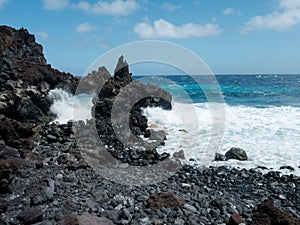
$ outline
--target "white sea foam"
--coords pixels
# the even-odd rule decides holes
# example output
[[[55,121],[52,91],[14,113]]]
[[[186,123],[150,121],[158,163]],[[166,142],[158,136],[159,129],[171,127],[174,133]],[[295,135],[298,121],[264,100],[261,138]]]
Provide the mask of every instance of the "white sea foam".
[[[165,146],[160,147],[160,152],[168,152],[172,154],[177,151],[184,150],[187,164],[190,158],[197,159],[193,164],[204,165],[226,165],[244,168],[254,168],[258,166],[263,166],[277,170],[282,166],[291,166],[295,169],[294,174],[300,175],[300,139],[300,108],[294,107],[281,107],[259,108],[240,106],[230,106],[225,104],[225,115],[224,120],[225,128],[222,135],[217,137],[220,144],[219,148],[210,148],[215,130],[220,128],[213,123],[212,116],[212,103],[198,103],[193,105],[197,116],[191,114],[192,110],[190,109],[185,110],[185,117],[189,117],[191,123],[185,123],[176,108],[184,108],[185,106],[175,103],[173,111],[167,111],[156,108],[148,108],[144,110],[144,114],[148,117],[149,124],[154,124],[165,130],[168,134]],[[215,152],[224,153],[232,147],[240,147],[246,151],[250,160],[242,162],[234,160],[230,160],[226,162],[212,162],[213,156]],[[222,124],[221,117],[217,123]]]
[[[186,162],[204,166],[215,165],[225,165],[243,168],[254,168],[258,166],[263,166],[277,170],[282,166],[291,166],[295,169],[294,174],[300,175],[300,133],[300,108],[287,106],[287,107],[254,108],[256,107],[222,105],[221,103],[204,103],[190,104],[174,103],[171,111],[162,110],[161,108],[145,108],[143,113],[147,116],[149,125],[156,125],[160,129],[164,129],[168,134],[165,146],[158,147],[160,152],[168,152],[172,154],[183,149],[186,158]],[[91,118],[91,96],[86,96],[82,95],[76,98],[72,95],[60,89],[50,90],[49,96],[54,99],[54,103],[50,108],[57,116],[56,121],[60,123],[65,123],[70,120],[85,120]],[[250,160],[242,162],[234,160],[230,160],[225,162],[213,162],[214,152],[224,153],[232,147],[240,147],[246,151]],[[222,106],[224,106],[225,112],[225,117],[223,117]],[[197,160],[193,162],[188,160],[192,158]],[[215,111],[219,112],[213,116]],[[216,119],[214,123],[213,118]]]
[[[54,122],[58,122],[61,124],[67,123],[70,120],[82,120],[84,121],[91,118],[91,108],[92,104],[91,102],[92,98],[91,96],[83,95],[74,97],[73,95],[61,89],[54,89],[49,92],[49,97],[53,99],[54,101],[53,105],[51,106],[50,110],[57,115],[57,117]]]

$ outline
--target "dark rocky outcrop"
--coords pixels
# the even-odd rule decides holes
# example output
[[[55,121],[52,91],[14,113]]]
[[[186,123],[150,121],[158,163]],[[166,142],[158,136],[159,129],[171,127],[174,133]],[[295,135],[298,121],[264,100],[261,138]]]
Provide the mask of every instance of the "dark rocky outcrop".
[[[165,109],[171,109],[171,95],[157,86],[149,84],[145,85],[138,81],[132,82],[132,77],[128,66],[122,55],[118,61],[115,71],[114,76],[108,79],[104,78],[106,81],[100,91],[95,87],[94,92],[99,91],[97,97],[93,101],[94,106],[92,111],[96,120],[96,126],[100,137],[104,145],[110,146],[108,149],[114,157],[122,161],[135,165],[143,165],[152,164],[164,159],[169,156],[167,154],[159,155],[156,150],[156,147],[162,144],[166,136],[166,133],[148,130],[147,118],[142,113],[142,107],[161,107]],[[107,76],[107,72],[101,73],[106,70],[99,68],[98,72],[92,72],[85,79],[84,83],[97,83],[95,80],[103,82],[101,75]],[[157,140],[151,143],[141,142],[140,135]],[[141,144],[136,148],[136,144],[139,139]],[[124,140],[119,140],[121,136]]]
[[[48,96],[49,89],[59,88],[59,87],[74,93],[79,79],[68,73],[63,73],[53,68],[45,62],[46,60],[43,54],[43,47],[35,42],[35,37],[28,32],[27,30],[22,28],[18,30],[5,26],[0,26],[0,101],[0,113],[8,117],[22,122],[27,121],[34,122],[49,121],[52,114],[49,109],[52,103]]]

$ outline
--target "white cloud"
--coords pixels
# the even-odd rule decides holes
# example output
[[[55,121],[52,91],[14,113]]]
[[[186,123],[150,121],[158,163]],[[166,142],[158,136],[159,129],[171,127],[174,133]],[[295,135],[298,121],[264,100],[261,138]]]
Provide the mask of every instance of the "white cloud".
[[[263,30],[268,29],[278,31],[284,31],[289,29],[295,26],[300,24],[300,0],[280,0],[278,9],[266,15],[260,16],[256,16],[250,19],[241,30],[241,33],[244,34],[248,33],[254,30]]]
[[[40,31],[36,32],[37,37],[41,40],[43,41],[47,41],[49,38],[49,36],[47,32],[43,31]]]
[[[44,0],[44,8],[48,10],[57,10],[65,8],[69,6],[70,4],[68,0]]]
[[[3,9],[5,4],[9,2],[11,0],[0,0],[0,9]]]
[[[98,26],[94,25],[89,24],[91,23],[85,22],[80,24],[76,27],[76,31],[80,33],[93,31],[97,29],[97,27]]]
[[[85,11],[89,11],[91,8],[91,7],[90,3],[84,1],[80,1],[79,3],[72,5],[73,8],[77,8],[81,9]]]
[[[48,10],[57,10],[65,8],[78,9],[80,9],[88,13],[98,14],[102,14],[120,16],[125,16],[130,14],[134,11],[138,9],[139,6],[135,0],[122,0],[102,1],[98,1],[94,3],[91,3],[87,1],[81,1],[77,3],[72,3],[68,0],[44,0],[44,8]]]
[[[80,2],[71,6],[74,8],[78,8],[83,10],[89,13],[99,14],[114,15],[125,16],[130,14],[137,9],[138,9],[138,5],[135,0],[114,0],[110,2],[100,1],[99,1],[93,4],[88,3],[90,2],[82,1]]]
[[[168,3],[162,3],[161,5],[162,9],[168,11],[172,12],[181,8],[181,6]]]
[[[135,25],[134,30],[141,38],[171,38],[178,39],[195,37],[212,36],[219,35],[221,31],[218,26],[210,23],[203,25],[191,23],[184,24],[180,26],[176,26],[169,22],[160,18],[159,20],[154,21],[154,26],[153,26],[147,22],[139,23]]]
[[[234,11],[234,9],[232,8],[228,8],[223,11],[223,15],[227,15],[225,16],[231,15]]]

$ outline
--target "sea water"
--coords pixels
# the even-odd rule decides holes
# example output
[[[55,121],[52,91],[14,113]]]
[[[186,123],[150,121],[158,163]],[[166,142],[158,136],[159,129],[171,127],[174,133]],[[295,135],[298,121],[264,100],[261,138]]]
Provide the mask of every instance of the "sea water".
[[[243,168],[254,168],[261,166],[276,170],[283,166],[291,166],[295,169],[292,173],[300,175],[300,75],[220,75],[215,77],[217,81],[208,83],[206,78],[200,85],[191,76],[169,76],[155,79],[159,84],[159,79],[164,80],[163,88],[171,93],[174,99],[172,112],[156,108],[149,108],[144,110],[144,114],[148,117],[149,123],[158,126],[166,131],[168,135],[165,146],[159,148],[159,152],[167,152],[171,154],[180,150],[184,151],[186,163],[197,165],[225,165]],[[213,162],[213,157],[216,152],[223,154],[232,147],[238,147],[246,150],[249,160],[245,161],[230,160],[225,162]],[[223,108],[224,114],[217,123],[223,124],[222,130],[218,132],[217,145],[212,145],[216,148],[210,148],[211,141],[214,137],[214,130],[219,127],[214,124],[212,112],[216,107]],[[223,102],[209,102],[204,93],[210,89],[216,90],[216,85],[220,88],[223,98]],[[191,110],[195,110],[194,117],[188,124],[182,120],[182,112],[190,114]],[[172,81],[167,86],[165,79]],[[286,173],[291,171],[284,170],[281,172]],[[135,79],[144,79],[142,76]]]
[[[184,150],[185,162],[194,165],[202,166],[219,165],[225,165],[242,168],[254,168],[261,166],[278,171],[281,166],[292,166],[295,171],[280,170],[284,173],[292,173],[300,176],[300,75],[221,75],[215,76],[216,79],[205,79],[195,80],[192,76],[183,76],[141,77],[134,77],[135,80],[140,80],[145,83],[155,83],[172,94],[172,110],[168,111],[158,108],[147,108],[142,112],[147,116],[149,125],[165,130],[167,134],[167,139],[164,146],[159,147],[158,151],[172,153]],[[56,94],[63,97],[57,97],[51,109],[58,114],[57,120],[62,123],[70,119],[83,120],[91,117],[90,109],[92,101],[86,95],[76,99],[81,102],[75,107],[82,107],[81,113],[74,118],[72,114],[74,101],[73,96],[67,95],[60,90],[54,90],[52,95]],[[213,162],[215,152],[223,154],[232,147],[238,147],[247,151],[248,161],[231,160],[223,162]],[[208,100],[206,92],[214,93],[219,96],[217,101]]]

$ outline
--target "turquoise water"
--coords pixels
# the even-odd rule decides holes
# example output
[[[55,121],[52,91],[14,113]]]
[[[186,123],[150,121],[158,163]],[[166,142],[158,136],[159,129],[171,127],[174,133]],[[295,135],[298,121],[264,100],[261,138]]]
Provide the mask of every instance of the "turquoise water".
[[[291,172],[300,176],[300,75],[218,75],[214,79],[207,77],[197,77],[198,84],[191,76],[136,77],[144,82],[157,84],[172,94],[173,100],[173,110],[169,112],[158,109],[146,109],[145,112],[150,124],[158,125],[160,129],[164,129],[168,134],[165,146],[160,147],[160,152],[167,152],[171,154],[179,150],[183,150],[186,156],[186,162],[197,165],[225,165],[244,168],[254,168],[258,166],[264,166],[272,170],[278,170],[282,166],[290,165],[296,170]],[[224,153],[232,147],[240,147],[248,153],[249,161],[243,162],[232,160],[225,162],[213,162],[214,152]],[[205,94],[218,96],[208,100]],[[193,157],[193,162],[189,161]]]
[[[186,95],[181,95],[181,90],[188,94],[193,103],[197,103],[206,102],[205,91],[212,91],[219,92],[220,90],[225,102],[230,105],[243,105],[257,107],[287,106],[300,107],[300,75],[216,75],[217,84],[214,80],[199,76],[197,77],[198,83],[190,76],[179,76],[147,77],[147,81],[155,83],[159,85],[166,90],[172,93],[176,101],[185,102],[186,98]],[[145,77],[136,76],[135,79],[145,79]]]

